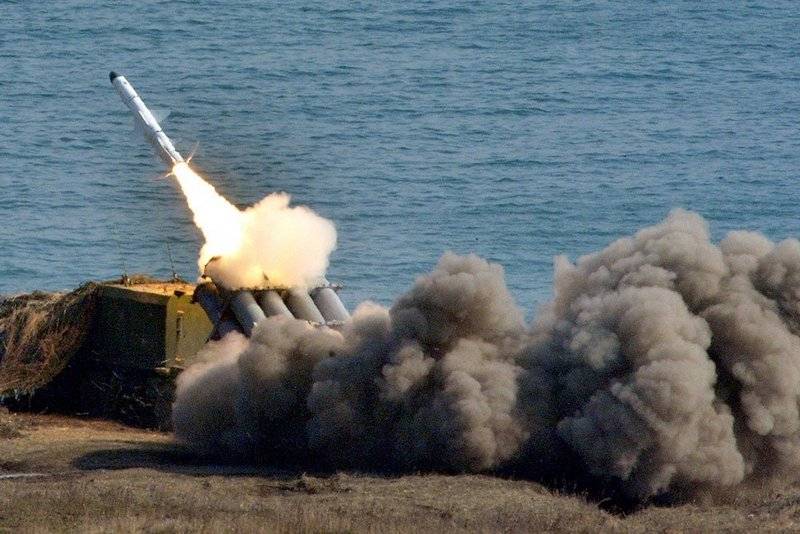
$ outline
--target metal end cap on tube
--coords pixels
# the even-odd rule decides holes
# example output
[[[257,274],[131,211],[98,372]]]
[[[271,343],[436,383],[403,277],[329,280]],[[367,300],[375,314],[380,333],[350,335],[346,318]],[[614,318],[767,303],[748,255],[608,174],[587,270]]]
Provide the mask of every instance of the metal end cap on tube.
[[[114,79],[118,77],[119,75],[114,71],[110,71],[109,76],[110,81],[113,83]]]

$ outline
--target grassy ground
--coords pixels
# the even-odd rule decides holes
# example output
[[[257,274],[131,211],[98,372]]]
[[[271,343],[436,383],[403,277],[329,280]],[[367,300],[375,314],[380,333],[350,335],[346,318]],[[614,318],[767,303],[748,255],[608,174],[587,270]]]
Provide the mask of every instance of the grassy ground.
[[[11,415],[0,411],[0,532],[212,532],[243,531],[289,532],[428,532],[611,531],[628,532],[679,531],[800,530],[800,487],[789,485],[762,485],[669,507],[650,506],[627,516],[613,515],[581,497],[556,493],[534,482],[506,480],[488,476],[413,475],[396,478],[342,473],[326,475],[248,467],[202,464],[172,442],[168,434],[133,429],[112,423],[51,416]]]

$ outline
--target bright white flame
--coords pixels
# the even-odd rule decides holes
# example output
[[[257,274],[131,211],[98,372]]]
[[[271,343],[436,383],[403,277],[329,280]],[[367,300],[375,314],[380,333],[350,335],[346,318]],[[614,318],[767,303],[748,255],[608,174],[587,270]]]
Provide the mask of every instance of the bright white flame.
[[[201,269],[215,256],[222,256],[235,252],[242,244],[242,212],[217,192],[215,188],[196,173],[186,163],[180,162],[173,167],[173,171],[192,211],[195,225],[202,231],[205,241],[199,261]]]
[[[195,223],[206,239],[199,256],[199,269],[229,289],[262,287],[267,284],[291,287],[313,285],[323,277],[328,265],[328,258],[336,244],[336,232],[332,223],[303,206],[289,207],[290,196],[286,194],[271,194],[250,208],[241,211],[229,202],[184,162],[174,165],[173,171],[192,211]]]

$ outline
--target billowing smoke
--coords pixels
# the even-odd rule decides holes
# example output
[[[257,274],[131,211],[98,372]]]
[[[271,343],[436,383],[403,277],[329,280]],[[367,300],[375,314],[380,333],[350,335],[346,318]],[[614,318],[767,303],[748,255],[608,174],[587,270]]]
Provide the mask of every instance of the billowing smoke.
[[[249,344],[243,350],[236,340],[227,347],[227,338],[209,350],[226,355],[189,368],[179,379],[174,419],[177,436],[201,449],[248,456],[295,458],[311,454],[335,466],[421,469],[486,470],[512,457],[527,435],[514,414],[519,370],[512,356],[520,348],[524,329],[523,317],[504,285],[502,268],[475,257],[444,256],[433,274],[423,277],[389,311],[372,303],[362,304],[341,332],[282,317],[270,317],[256,326]]]
[[[549,404],[547,419],[533,412],[531,425],[545,426],[539,432],[555,432],[555,438],[579,456],[593,475],[621,479],[632,494],[645,495],[656,493],[674,484],[694,485],[701,483],[728,485],[741,481],[745,464],[735,441],[731,408],[717,397],[717,368],[708,350],[715,334],[700,312],[720,295],[728,270],[720,250],[710,243],[706,224],[698,215],[676,210],[663,223],[616,242],[601,252],[583,257],[573,266],[564,257],[556,260],[554,299],[542,310],[533,327],[534,339],[519,362],[530,372],[522,379],[523,398],[536,399],[535,405]]]
[[[306,403],[312,414],[307,426],[310,447],[337,465],[419,469],[484,470],[510,459],[527,435],[514,413],[519,369],[512,360],[524,329],[523,316],[505,287],[502,269],[474,256],[462,257],[446,254],[432,274],[419,278],[413,288],[388,311],[371,304],[357,308],[352,324],[343,332],[346,344],[336,356],[321,361],[313,371],[313,383]]]
[[[431,274],[421,277],[389,310],[372,303],[362,304],[341,331],[313,327],[304,322],[276,317],[261,321],[250,340],[233,336],[207,348],[204,361],[188,369],[179,379],[174,418],[176,436],[201,451],[272,461],[319,461],[336,468],[423,469],[476,472],[512,468],[524,472],[554,472],[614,482],[630,495],[641,498],[678,488],[731,486],[749,478],[792,473],[800,463],[800,244],[790,239],[776,245],[759,234],[732,232],[718,246],[711,242],[706,222],[697,214],[676,210],[664,221],[573,263],[557,257],[553,298],[528,327],[505,286],[502,268],[474,256],[445,255]]]
[[[306,207],[289,205],[290,195],[283,193],[271,194],[251,207],[241,211],[229,202],[185,163],[179,163],[172,169],[193,213],[195,223],[204,235],[205,241],[200,253],[199,268],[217,282],[230,289],[261,287],[265,284],[290,287],[314,285],[325,275],[330,254],[336,246],[336,232],[333,224]]]

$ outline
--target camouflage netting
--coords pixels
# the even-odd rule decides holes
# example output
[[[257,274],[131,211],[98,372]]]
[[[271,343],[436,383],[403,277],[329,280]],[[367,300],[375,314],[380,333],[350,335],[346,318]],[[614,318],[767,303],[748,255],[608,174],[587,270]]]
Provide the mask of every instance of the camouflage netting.
[[[95,295],[98,284],[90,281],[68,294],[39,292],[7,298],[0,303],[0,396],[29,394],[53,380],[66,366],[74,354],[81,346],[89,331],[95,306]]]

